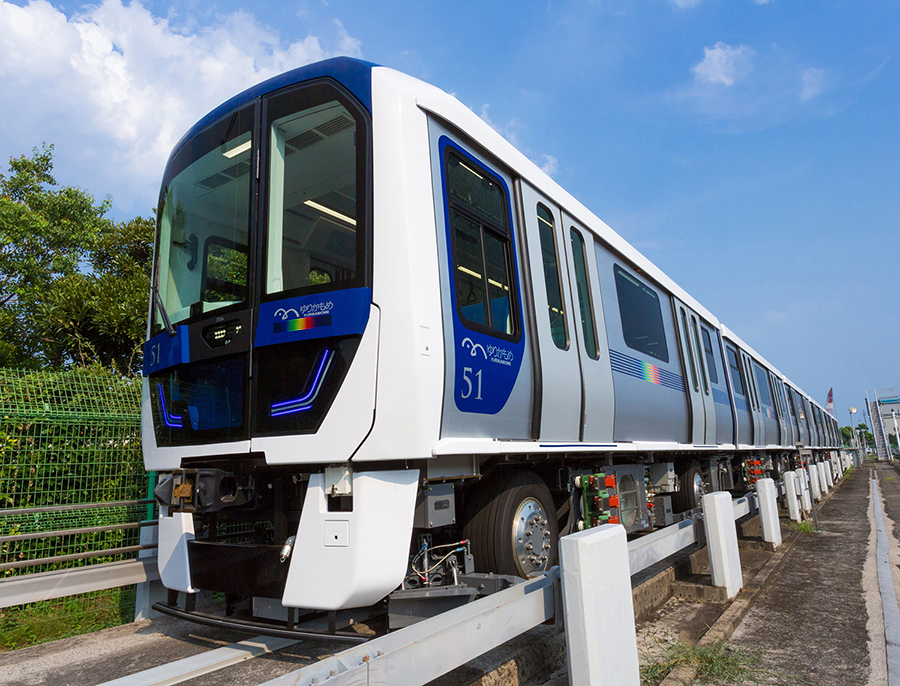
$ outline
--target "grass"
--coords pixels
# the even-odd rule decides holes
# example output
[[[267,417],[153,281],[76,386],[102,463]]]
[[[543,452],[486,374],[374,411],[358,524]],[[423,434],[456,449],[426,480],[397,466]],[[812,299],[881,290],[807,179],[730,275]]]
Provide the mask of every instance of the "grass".
[[[698,683],[715,684],[742,683],[758,684],[762,683],[780,686],[813,686],[811,682],[792,676],[778,674],[764,668],[760,654],[720,642],[707,645],[689,645],[677,640],[664,646],[663,654],[653,662],[641,667],[641,682],[655,686],[660,683],[670,671],[682,665],[693,667],[697,672]]]
[[[789,521],[790,525],[796,530],[802,533],[816,533],[813,522],[805,520],[801,522]]]
[[[133,620],[135,586],[42,602],[0,610],[0,651],[8,651],[119,625]]]

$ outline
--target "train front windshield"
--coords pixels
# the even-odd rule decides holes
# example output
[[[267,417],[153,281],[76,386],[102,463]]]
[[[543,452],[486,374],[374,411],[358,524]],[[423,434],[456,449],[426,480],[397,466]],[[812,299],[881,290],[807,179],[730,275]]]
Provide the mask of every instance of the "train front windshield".
[[[167,445],[242,439],[254,435],[312,431],[318,426],[355,352],[358,336],[273,339],[255,336],[256,350],[251,359],[253,312],[269,303],[285,301],[284,312],[293,312],[307,297],[368,286],[366,233],[369,139],[367,114],[352,97],[326,80],[263,97],[223,117],[187,140],[174,154],[166,173],[159,207],[154,282],[157,290],[151,320],[151,340],[145,353],[154,358],[153,342],[185,326],[190,360],[149,368],[157,443]],[[286,318],[287,328],[305,325]]]

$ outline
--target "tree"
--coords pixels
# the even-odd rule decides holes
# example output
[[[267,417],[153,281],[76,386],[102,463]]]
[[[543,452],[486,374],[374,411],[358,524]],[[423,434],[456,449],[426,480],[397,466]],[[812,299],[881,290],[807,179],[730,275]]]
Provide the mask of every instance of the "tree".
[[[31,157],[11,158],[9,177],[0,174],[0,366],[64,368],[73,365],[103,364],[125,374],[139,369],[148,302],[154,221],[144,217],[117,223],[105,217],[110,204],[109,197],[98,204],[89,193],[74,187],[59,187],[52,175],[53,145],[35,148]]]

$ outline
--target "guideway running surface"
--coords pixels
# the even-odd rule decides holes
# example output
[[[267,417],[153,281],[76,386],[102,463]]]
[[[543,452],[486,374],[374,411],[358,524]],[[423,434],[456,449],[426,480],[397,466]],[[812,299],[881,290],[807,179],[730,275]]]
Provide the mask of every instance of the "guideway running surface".
[[[884,626],[875,564],[874,521],[870,509],[872,471],[882,472],[868,465],[851,473],[829,499],[818,510],[819,532],[801,534],[779,569],[731,638],[730,643],[760,654],[765,667],[775,673],[793,674],[815,684],[886,684]],[[891,469],[891,474],[898,477],[897,508],[900,509],[900,475]]]

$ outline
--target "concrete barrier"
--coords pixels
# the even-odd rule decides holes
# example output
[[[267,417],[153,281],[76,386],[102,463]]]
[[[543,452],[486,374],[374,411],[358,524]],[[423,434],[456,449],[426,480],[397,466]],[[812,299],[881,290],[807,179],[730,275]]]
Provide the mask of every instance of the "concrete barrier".
[[[782,542],[780,523],[778,515],[777,493],[774,480],[770,478],[764,478],[757,481],[756,485],[759,502],[759,509],[763,540],[772,544],[776,549]]]
[[[723,492],[716,492],[702,496],[702,505],[713,586],[725,588],[728,599],[736,596],[742,587],[743,583],[736,528],[734,518],[734,507],[730,494]]]
[[[816,466],[818,473],[818,477],[821,493],[822,491],[823,496],[829,492],[830,488],[827,477],[829,469],[824,461],[816,464]]]
[[[830,459],[828,462],[824,463],[825,467],[825,474],[829,489],[833,489],[835,484],[834,466]]]
[[[617,524],[607,524],[561,538],[559,544],[569,672],[569,683],[573,686],[639,686],[640,679],[627,541],[624,527]]]
[[[797,522],[801,522],[800,507],[800,499],[798,493],[798,486],[796,474],[792,471],[787,471],[784,476],[784,480],[788,513],[791,520]]]

